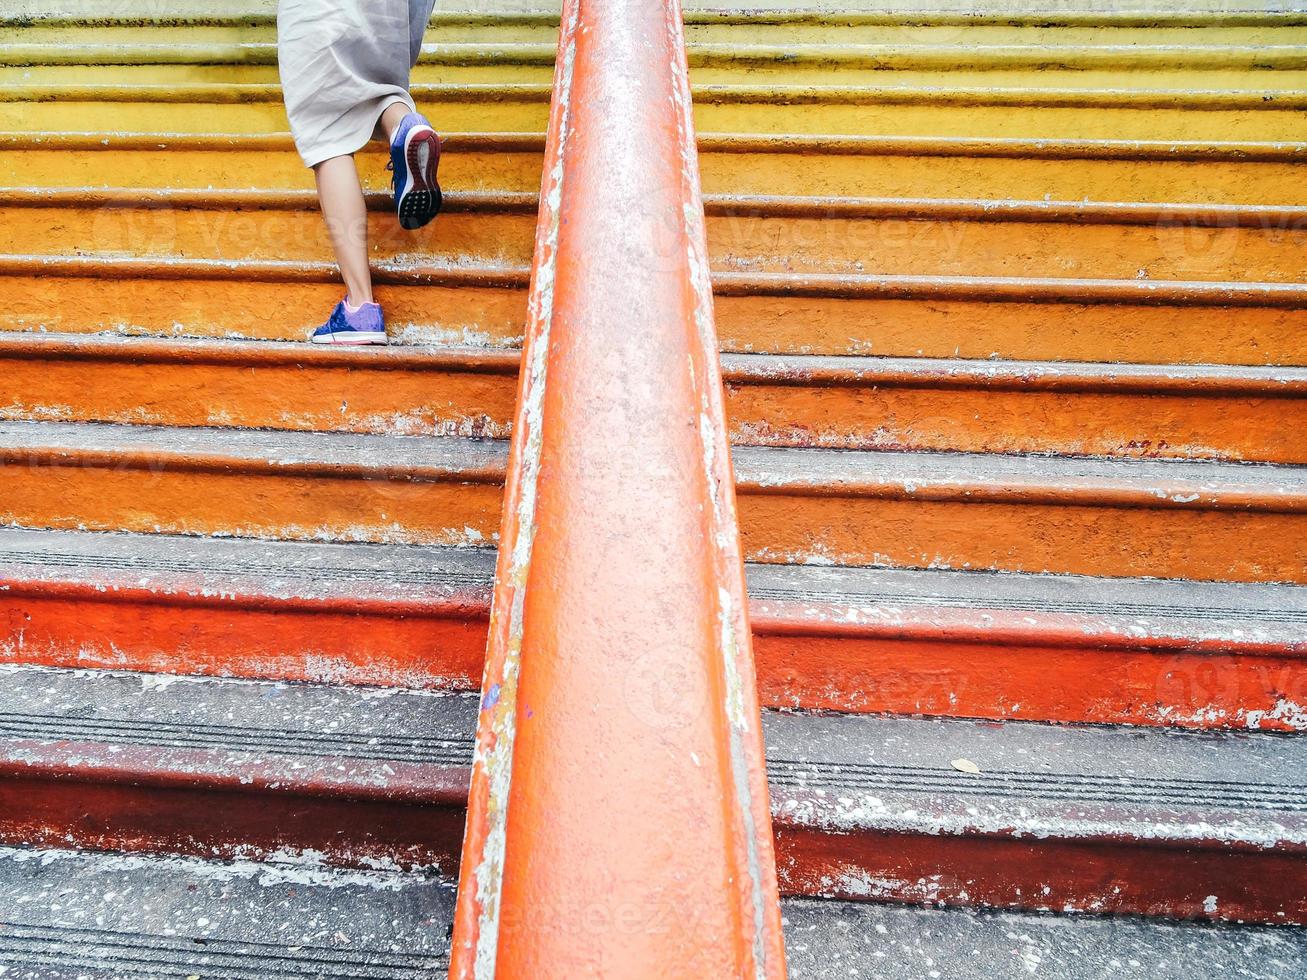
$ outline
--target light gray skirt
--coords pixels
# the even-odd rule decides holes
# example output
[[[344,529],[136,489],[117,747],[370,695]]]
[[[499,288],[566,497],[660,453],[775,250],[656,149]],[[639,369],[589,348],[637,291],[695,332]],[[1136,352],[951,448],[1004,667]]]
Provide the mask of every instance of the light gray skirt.
[[[435,0],[279,0],[277,20],[279,70],[294,143],[309,168],[333,157],[353,154],[379,133],[379,117],[389,105],[399,101],[416,109],[408,90],[411,67],[416,63]]]

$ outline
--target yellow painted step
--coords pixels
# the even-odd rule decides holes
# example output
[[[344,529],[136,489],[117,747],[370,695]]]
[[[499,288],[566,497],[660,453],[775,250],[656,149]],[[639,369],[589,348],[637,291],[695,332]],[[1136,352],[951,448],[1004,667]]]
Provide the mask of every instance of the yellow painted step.
[[[1307,144],[1264,150],[1259,158],[1250,145],[1209,157],[1163,145],[1141,148],[1041,143],[1011,144],[946,141],[806,140],[709,137],[701,141],[701,168],[705,193],[877,198],[1169,202],[1203,205],[1307,206],[1307,184],[1300,177]],[[0,187],[186,189],[305,189],[312,183],[286,135],[202,135],[191,138],[37,133],[0,136]],[[450,189],[533,192],[539,188],[544,136],[528,134],[453,133],[446,137],[441,179]],[[376,143],[358,157],[366,186],[379,191],[388,186],[383,149]]]

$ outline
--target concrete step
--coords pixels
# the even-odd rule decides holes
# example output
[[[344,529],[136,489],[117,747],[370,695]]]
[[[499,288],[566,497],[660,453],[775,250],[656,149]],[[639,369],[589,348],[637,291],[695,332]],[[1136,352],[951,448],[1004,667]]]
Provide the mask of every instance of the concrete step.
[[[735,443],[749,445],[976,452],[1045,453],[1116,457],[1202,458],[1287,463],[1307,462],[1307,443],[1295,434],[1307,428],[1293,423],[1301,406],[1294,393],[1307,393],[1307,369],[1200,366],[1151,366],[958,359],[726,355],[722,364]]]
[[[1307,786],[1302,779],[1307,740],[1286,736],[1175,733],[1126,728],[1073,728],[1043,725],[850,716],[771,714],[766,719],[768,761],[782,890],[792,894],[952,905],[968,904],[1039,911],[1088,912],[1307,925]]]
[[[860,277],[869,272],[906,279],[1017,280],[1120,283],[1166,292],[1187,283],[1231,284],[1245,289],[1288,284],[1301,288],[1302,209],[1218,209],[1064,205],[1021,203],[868,201],[769,197],[708,201],[708,238],[713,271],[752,277]],[[160,260],[329,262],[333,254],[311,191],[178,191],[10,188],[0,192],[0,255],[133,257]],[[519,267],[532,261],[536,196],[509,192],[467,192],[451,196],[448,211],[426,228],[409,234],[396,226],[386,196],[376,195],[369,219],[370,252],[379,263]]]
[[[1294,586],[808,566],[748,566],[759,690],[768,706],[854,712],[1282,731],[1307,731],[1307,681],[1302,670],[1307,590]],[[463,690],[479,688],[495,559],[491,550],[224,539],[3,529],[0,538],[0,660],[14,664],[135,670]]]
[[[1054,457],[738,447],[734,452],[742,539],[748,558],[775,564],[811,563],[1239,581],[1307,582],[1307,558],[1300,526],[1307,503],[1307,481],[1302,467],[1188,461],[1075,459]]]
[[[53,980],[204,976],[238,980],[292,980],[364,978],[375,980],[409,980],[446,975],[455,884],[435,874],[380,870],[333,870],[308,864],[272,863],[4,848],[0,850],[0,966],[14,980]]]
[[[461,843],[477,696],[389,689],[6,667],[0,702],[0,842],[38,847],[79,847],[263,860],[283,856],[357,867],[438,868],[452,874]]]
[[[64,980],[71,977],[123,977],[137,973],[206,976],[217,970],[234,979],[367,977],[389,980],[444,976],[454,888],[440,878],[414,873],[329,870],[286,865],[9,849],[0,852],[0,888],[9,910],[0,960],[17,980]],[[1032,964],[1053,980],[1108,976],[1129,962],[1158,980],[1183,980],[1208,970],[1269,980],[1291,980],[1307,968],[1307,941],[1293,929],[902,907],[790,898],[783,903],[790,975],[797,980],[876,975],[891,980],[914,980],[933,971],[962,980],[1021,975]]]
[[[1208,727],[1303,728],[1299,629],[1305,601],[1293,587],[862,569],[752,566],[753,619],[762,695],[773,706]],[[0,530],[5,591],[11,623],[4,659],[55,666],[88,666],[473,689],[478,684],[494,557],[485,551],[28,531]],[[1046,668],[1051,655],[1061,664],[1055,675]]]
[[[10,663],[72,668],[80,667],[404,687],[477,690],[481,680],[495,558],[493,549],[247,540],[224,538],[7,529],[0,529],[1,660]]]
[[[789,976],[795,980],[874,976],[889,980],[910,980],[937,975],[955,980],[985,980],[1022,977],[1032,973],[1057,980],[1134,975],[1163,980],[1186,980],[1194,976],[1242,976],[1264,980],[1289,980],[1307,970],[1307,938],[1300,929],[1162,922],[1127,918],[1104,918],[903,907],[791,898],[783,902]]]
[[[499,442],[458,437],[391,436],[59,423],[0,422],[0,476],[8,492],[0,508],[0,525],[309,540],[380,541],[409,544],[486,545],[498,532],[505,449]]]
[[[884,356],[1173,364],[1307,365],[1307,288],[1299,284],[1252,284],[867,275],[791,276],[787,274],[720,272],[714,276],[719,337],[725,351],[840,356]],[[4,329],[302,340],[338,300],[342,290],[330,261],[164,259],[0,254],[0,271],[11,299],[0,317]],[[511,347],[522,342],[529,267],[487,267],[416,260],[374,264],[379,299],[386,307],[394,338],[402,342]]]
[[[506,439],[515,408],[519,351],[401,346],[366,351],[323,345],[191,339],[164,340],[133,337],[32,333],[0,333],[0,365],[10,380],[7,405],[0,407],[0,418],[12,420],[49,420],[411,435],[456,435]]]
[[[770,706],[839,711],[1177,727],[1307,731],[1307,678],[1302,630],[1307,618],[1307,590],[1295,586],[924,570],[753,565],[748,572],[760,696]]]
[[[980,139],[943,135],[916,137],[764,134],[730,131],[700,131],[701,172],[706,193],[766,196],[782,192],[802,197],[941,200],[1179,203],[1195,206],[1304,206],[1307,194],[1293,179],[1295,161],[1305,152],[1302,142],[1146,142],[1077,138],[1058,140]],[[0,181],[8,187],[119,188],[312,189],[284,125],[263,131],[168,131],[146,119],[141,130],[58,131],[33,109],[30,128],[0,132]],[[461,131],[440,119],[443,140],[442,179],[452,190],[538,190],[544,131],[488,132],[475,126]],[[358,156],[365,185],[378,190],[388,186],[380,144]],[[230,85],[214,85],[211,97],[240,101]]]
[[[736,355],[722,357],[731,434],[735,444],[750,445],[1222,459],[1287,463],[1307,462],[1307,369],[1112,365],[917,359]],[[19,332],[0,334],[0,365],[8,379],[9,403],[0,408],[0,419],[36,420],[506,438],[516,400],[518,352],[511,350],[407,347],[363,351],[295,344]]]
[[[1300,785],[1307,740],[1276,735],[1171,733],[1133,728],[1069,728],[1040,725],[768,712],[764,720],[782,889],[796,895],[1293,924],[1307,924],[1307,786]],[[375,863],[448,870],[457,847],[478,696],[342,687],[9,667],[0,697],[1,842],[230,857],[309,856],[348,867]]]
[[[1301,524],[1307,511],[1307,487],[1301,467],[1166,460],[1109,460],[979,454],[796,449],[744,446],[734,452],[745,557],[773,564],[815,563],[1257,582],[1307,583]],[[42,422],[0,422],[0,463],[11,494],[4,503],[0,523],[25,527],[444,545],[490,544],[497,532],[506,446],[502,442],[454,437],[387,436]]]

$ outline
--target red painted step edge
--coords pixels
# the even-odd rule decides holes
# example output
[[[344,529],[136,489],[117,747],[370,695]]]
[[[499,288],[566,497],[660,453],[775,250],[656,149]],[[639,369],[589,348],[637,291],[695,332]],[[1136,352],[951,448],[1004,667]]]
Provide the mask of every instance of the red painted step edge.
[[[1307,731],[1307,640],[1284,642],[1135,633],[1111,618],[1006,610],[903,607],[874,618],[861,606],[753,600],[750,607],[760,697],[763,706],[874,713],[1271,731]],[[11,572],[0,588],[0,663],[462,690],[476,690],[482,673],[489,615],[488,589],[471,587],[426,598],[276,597],[250,589],[214,595],[183,575],[150,574],[152,586],[134,588],[23,577]]]

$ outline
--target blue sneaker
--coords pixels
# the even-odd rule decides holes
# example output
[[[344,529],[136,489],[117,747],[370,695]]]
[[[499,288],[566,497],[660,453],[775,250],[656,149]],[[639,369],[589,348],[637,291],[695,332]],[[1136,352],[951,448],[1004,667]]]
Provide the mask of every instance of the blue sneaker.
[[[437,180],[437,172],[440,155],[440,140],[426,118],[414,111],[404,117],[394,135],[391,145],[391,161],[387,168],[393,171],[393,185],[396,211],[401,225],[405,230],[413,230],[423,227],[436,217],[441,207],[442,197]]]
[[[351,312],[343,299],[335,308],[327,322],[312,334],[311,342],[315,344],[384,345],[388,343],[381,307],[375,303],[366,303]]]

